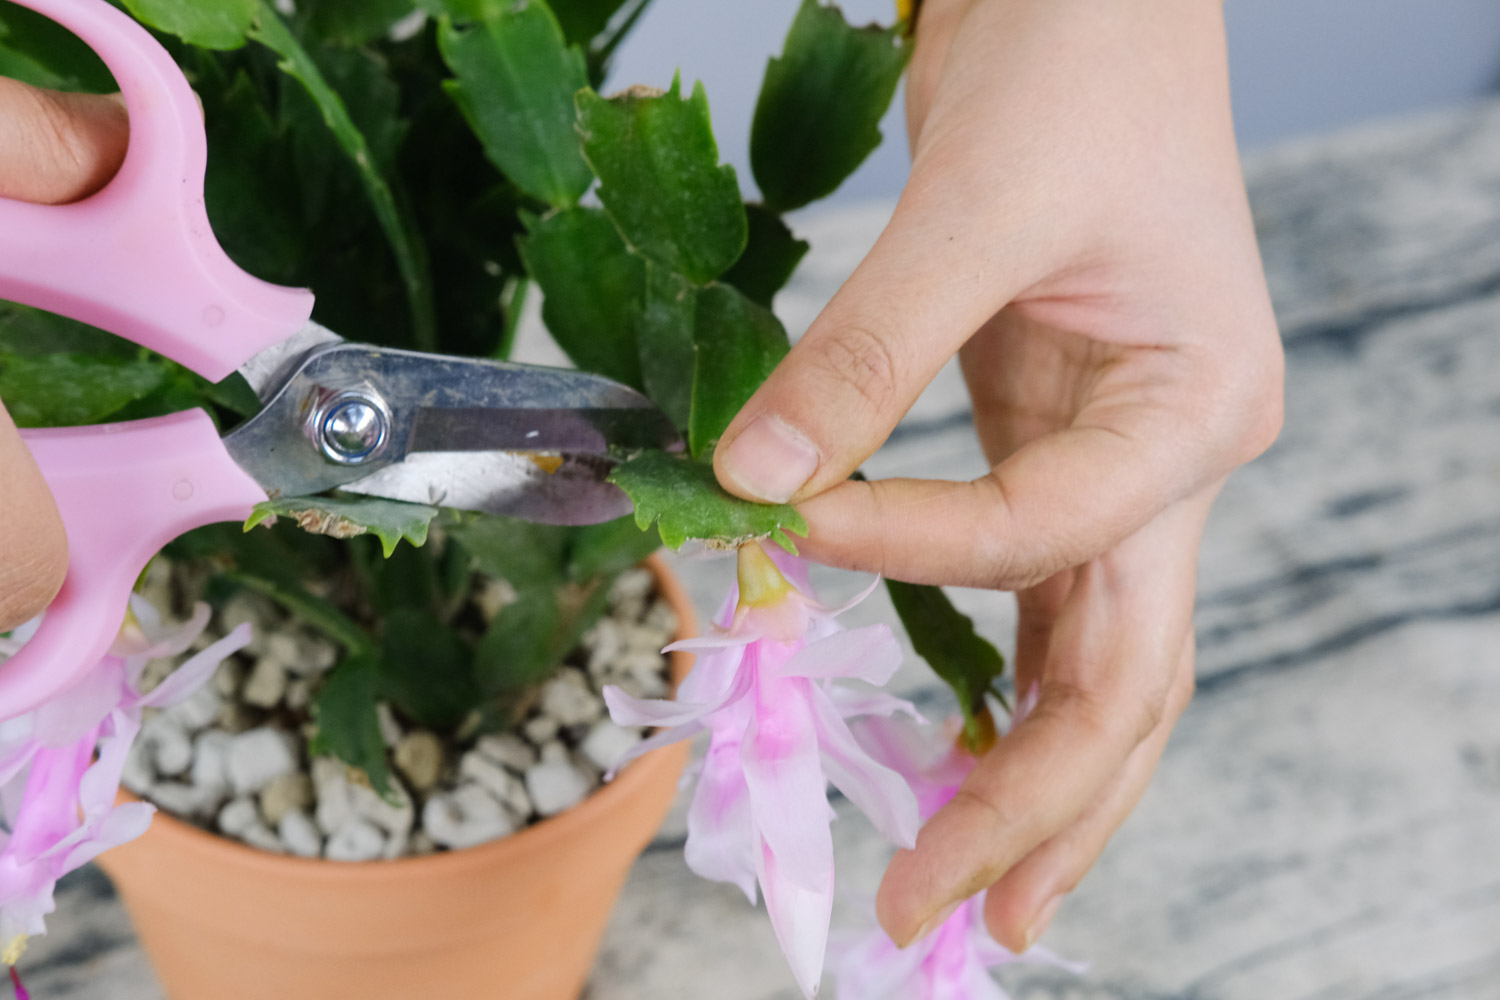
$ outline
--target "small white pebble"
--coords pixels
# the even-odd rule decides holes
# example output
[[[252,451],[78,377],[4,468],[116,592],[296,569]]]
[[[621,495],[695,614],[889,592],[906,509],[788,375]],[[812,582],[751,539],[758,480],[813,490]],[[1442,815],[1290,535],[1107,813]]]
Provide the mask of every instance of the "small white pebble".
[[[311,704],[313,691],[317,683],[313,680],[305,677],[289,680],[283,700],[287,707],[295,711],[300,711],[307,708]]]
[[[398,742],[392,755],[395,766],[417,792],[424,792],[436,786],[441,775],[444,763],[443,746],[441,740],[432,732],[417,730],[406,735]]]
[[[225,804],[218,813],[217,822],[219,829],[228,836],[239,837],[254,824],[261,821],[255,802],[250,797],[238,797]]]
[[[328,839],[324,849],[324,856],[330,860],[352,862],[377,860],[385,849],[385,837],[377,827],[362,819],[354,818],[345,824]]]
[[[223,698],[231,698],[236,697],[245,675],[245,668],[238,658],[232,658],[224,660],[215,672],[211,686]]]
[[[536,761],[536,754],[531,746],[514,733],[487,734],[478,739],[474,749],[480,754],[518,773],[522,773]]]
[[[168,813],[187,818],[200,818],[210,814],[212,809],[217,802],[217,798],[193,786],[180,782],[166,782],[152,786],[143,796],[156,804]]]
[[[193,756],[191,739],[185,727],[173,717],[163,712],[146,719],[140,731],[138,740],[148,748],[154,769],[159,775],[174,776],[183,774],[191,765]]]
[[[542,687],[540,709],[543,715],[553,717],[561,727],[585,725],[591,723],[603,714],[604,707],[602,700],[592,691],[584,674],[575,668],[563,668]]]
[[[222,702],[222,698],[212,685],[204,685],[182,702],[168,709],[167,713],[193,733],[210,726],[218,716]]]
[[[300,644],[295,636],[287,631],[283,630],[270,633],[266,638],[264,658],[273,661],[284,671],[291,668],[297,661],[301,654]]]
[[[531,805],[523,781],[504,767],[477,751],[471,751],[462,758],[460,764],[460,774],[478,784],[508,808],[516,820],[523,820],[531,813]]]
[[[285,848],[277,834],[273,831],[263,822],[258,820],[242,832],[239,837],[245,844],[258,849],[274,853],[285,853]]]
[[[347,778],[347,768],[342,763],[327,757],[319,757],[312,762],[312,773],[316,797],[315,817],[318,825],[326,835],[332,835],[353,818],[352,787]]]
[[[313,804],[313,783],[306,774],[296,771],[276,777],[260,790],[258,798],[261,813],[269,825],[278,826],[282,818],[290,812],[304,810]]]
[[[390,781],[389,800],[378,794],[368,785],[350,782],[350,801],[355,816],[366,820],[388,833],[404,836],[409,832],[415,820],[415,811],[411,796],[398,780],[392,777]]]
[[[283,815],[277,829],[280,839],[290,853],[300,857],[318,857],[322,851],[322,837],[315,823],[303,810],[293,810]]]
[[[556,719],[546,715],[539,715],[530,719],[523,725],[522,730],[526,738],[535,745],[541,745],[555,738],[559,727]]]
[[[516,599],[516,592],[513,586],[505,580],[493,577],[484,579],[476,590],[473,599],[486,623],[492,622],[502,609]]]
[[[268,654],[257,659],[242,687],[240,698],[247,704],[263,708],[272,708],[280,702],[285,693],[287,685],[287,676],[285,667],[280,661]]]
[[[580,744],[581,753],[601,771],[607,772],[613,769],[624,755],[643,739],[638,729],[622,727],[607,718],[597,721]]]
[[[581,772],[566,756],[566,749],[562,748],[564,760],[550,759],[544,749],[542,762],[529,769],[526,775],[526,787],[535,810],[544,817],[557,814],[581,802],[593,788],[594,782]]]
[[[287,664],[287,669],[291,674],[301,677],[317,677],[333,667],[337,660],[338,647],[322,636],[308,633],[298,633],[295,638],[295,655]]]
[[[215,729],[210,729],[198,734],[193,743],[193,762],[190,774],[190,781],[195,786],[218,793],[226,793],[230,785],[227,764],[228,747],[234,737]]]
[[[439,793],[430,798],[423,809],[422,828],[435,844],[454,849],[469,847],[512,833],[515,826],[505,807],[478,784],[466,783],[449,793]]]
[[[127,752],[122,773],[122,784],[133,793],[140,795],[147,793],[156,778],[156,773],[150,761],[150,754],[147,748],[138,740],[132,744]]]
[[[257,792],[276,777],[298,770],[297,747],[291,735],[281,730],[267,727],[250,730],[234,737],[227,748],[227,768],[232,786],[238,795]]]

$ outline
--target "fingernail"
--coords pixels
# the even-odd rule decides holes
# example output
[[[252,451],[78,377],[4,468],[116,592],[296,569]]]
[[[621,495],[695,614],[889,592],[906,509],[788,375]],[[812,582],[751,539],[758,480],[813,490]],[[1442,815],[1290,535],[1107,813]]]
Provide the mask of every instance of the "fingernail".
[[[818,469],[819,460],[818,451],[805,436],[778,418],[766,414],[755,419],[730,445],[723,459],[724,470],[739,486],[754,497],[767,502],[785,503],[802,488]]]
[[[954,914],[963,901],[958,901],[947,906],[932,917],[924,924],[907,944],[907,946],[922,941],[939,928]]]
[[[1039,910],[1025,936],[1025,945],[1023,952],[1030,949],[1045,932],[1057,913],[1064,899],[1063,894],[1054,897]]]

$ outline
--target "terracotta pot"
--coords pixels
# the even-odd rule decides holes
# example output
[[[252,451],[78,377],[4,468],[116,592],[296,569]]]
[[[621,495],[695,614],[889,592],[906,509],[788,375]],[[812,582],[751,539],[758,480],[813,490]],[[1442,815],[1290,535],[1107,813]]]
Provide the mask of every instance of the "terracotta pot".
[[[580,805],[516,834],[476,848],[394,861],[342,863],[286,857],[256,850],[159,813],[146,836],[99,859],[119,891],[170,1000],[574,1000],[583,989],[610,912],[635,859],[651,839],[672,803],[688,749],[685,743],[648,753]],[[648,564],[678,616],[680,635],[694,631],[692,607],[677,579],[656,556]],[[679,682],[690,666],[690,656],[673,654],[672,673]]]

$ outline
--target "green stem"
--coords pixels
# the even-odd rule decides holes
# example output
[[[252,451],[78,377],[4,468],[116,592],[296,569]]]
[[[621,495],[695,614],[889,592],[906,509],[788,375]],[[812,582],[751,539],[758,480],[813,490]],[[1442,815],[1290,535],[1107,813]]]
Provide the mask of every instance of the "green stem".
[[[340,95],[328,84],[314,60],[266,0],[258,0],[260,14],[248,34],[282,58],[278,68],[302,84],[323,115],[324,121],[354,165],[396,260],[408,298],[416,346],[424,351],[437,349],[437,321],[427,254],[416,227],[400,209],[392,189],[373,161],[365,138],[354,123]]]
[[[492,357],[498,360],[505,360],[509,358],[514,348],[515,341],[531,282],[525,276],[515,276],[507,283],[502,298],[502,305],[505,312],[505,320],[501,338],[492,352]]]

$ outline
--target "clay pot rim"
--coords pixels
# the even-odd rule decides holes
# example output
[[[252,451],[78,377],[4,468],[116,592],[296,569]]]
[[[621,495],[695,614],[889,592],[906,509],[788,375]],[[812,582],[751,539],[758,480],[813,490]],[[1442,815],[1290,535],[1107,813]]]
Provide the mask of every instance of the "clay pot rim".
[[[192,825],[158,808],[152,822],[154,835],[178,849],[220,856],[223,862],[244,869],[261,869],[268,875],[284,876],[296,871],[297,877],[325,883],[357,883],[425,877],[460,869],[517,863],[542,849],[547,841],[566,836],[576,827],[597,822],[607,815],[614,803],[652,782],[657,772],[679,766],[669,748],[662,747],[627,765],[615,779],[601,786],[579,804],[520,831],[480,845],[422,856],[357,862],[333,862],[323,858],[306,858],[264,851]],[[677,640],[697,632],[694,608],[680,581],[659,552],[648,557],[643,565],[651,571],[662,595],[678,616]],[[692,666],[693,654],[682,651],[668,653],[673,681],[680,683]],[[147,801],[123,789],[118,797],[121,802]]]

